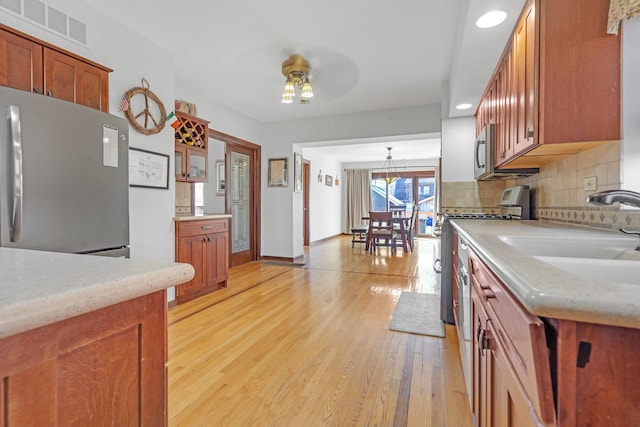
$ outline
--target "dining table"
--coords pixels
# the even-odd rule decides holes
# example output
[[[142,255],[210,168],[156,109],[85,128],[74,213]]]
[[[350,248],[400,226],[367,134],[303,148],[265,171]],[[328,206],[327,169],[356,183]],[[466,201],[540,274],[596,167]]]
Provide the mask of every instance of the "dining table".
[[[394,224],[399,224],[399,228],[401,236],[402,242],[402,246],[405,253],[408,253],[410,244],[406,228],[408,222],[411,218],[411,212],[405,211],[393,211],[393,220]],[[367,216],[363,216],[361,220],[368,221],[371,219]],[[369,242],[367,241],[366,245],[366,249],[369,250]]]

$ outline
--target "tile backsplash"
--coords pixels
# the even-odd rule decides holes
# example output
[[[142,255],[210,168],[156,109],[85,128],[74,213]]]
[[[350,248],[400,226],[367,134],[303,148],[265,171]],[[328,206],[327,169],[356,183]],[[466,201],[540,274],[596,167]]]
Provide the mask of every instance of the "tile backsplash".
[[[175,215],[186,214],[191,214],[191,187],[189,183],[176,181],[175,198]]]
[[[620,188],[621,146],[620,142],[613,142],[575,155],[541,167],[540,173],[522,179],[481,182],[446,182],[442,184],[442,212],[453,213],[479,211],[492,213],[501,211],[496,205],[502,189],[512,185],[529,185],[532,193],[532,216],[537,219],[546,219],[556,221],[574,223],[606,228],[616,228],[623,227],[636,230],[640,229],[640,211],[618,207],[597,207],[586,203],[587,196],[592,192]],[[585,190],[585,178],[596,178],[597,190]]]

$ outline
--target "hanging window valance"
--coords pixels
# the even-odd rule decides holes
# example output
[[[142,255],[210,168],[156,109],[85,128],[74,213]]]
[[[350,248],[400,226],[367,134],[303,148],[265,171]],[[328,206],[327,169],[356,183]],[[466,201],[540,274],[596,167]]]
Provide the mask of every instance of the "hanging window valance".
[[[610,0],[607,28],[607,33],[617,35],[620,21],[625,18],[629,19],[640,13],[640,0]]]

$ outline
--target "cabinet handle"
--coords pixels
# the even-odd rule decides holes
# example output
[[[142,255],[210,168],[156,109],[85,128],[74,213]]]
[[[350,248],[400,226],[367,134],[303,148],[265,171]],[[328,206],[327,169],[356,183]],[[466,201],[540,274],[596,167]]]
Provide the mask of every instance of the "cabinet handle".
[[[53,95],[53,94],[52,90],[48,90],[50,91],[47,91],[47,96],[52,97]]]
[[[485,300],[485,301],[489,299],[495,299],[496,297],[495,293],[490,289],[488,288],[484,288],[483,291],[483,296]]]
[[[527,127],[526,134],[526,138],[527,140],[534,137],[533,136],[534,133],[532,129],[528,129]]]
[[[482,353],[483,356],[485,351],[486,350],[491,350],[490,339],[486,334],[486,330],[482,329],[480,334],[479,341],[479,345],[481,349]]]
[[[202,226],[201,229],[203,230],[207,230],[212,229],[212,225],[205,225],[207,226]]]
[[[33,88],[33,92],[37,94],[41,94],[41,90],[38,88]]]

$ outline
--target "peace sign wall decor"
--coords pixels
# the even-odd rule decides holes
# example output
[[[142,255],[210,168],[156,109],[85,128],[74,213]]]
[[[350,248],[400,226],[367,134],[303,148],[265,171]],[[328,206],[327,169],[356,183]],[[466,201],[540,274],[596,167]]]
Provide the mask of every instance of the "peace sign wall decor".
[[[164,128],[166,117],[166,111],[164,106],[160,99],[149,89],[149,83],[143,78],[141,82],[142,86],[129,89],[125,94],[120,106],[124,106],[123,110],[128,121],[135,130],[143,134],[148,135],[154,134],[159,132]]]

